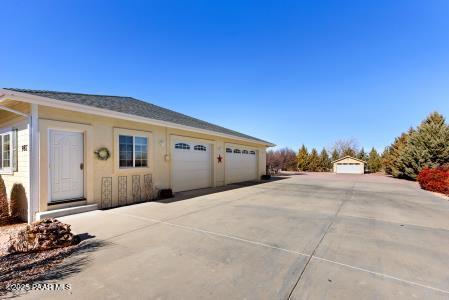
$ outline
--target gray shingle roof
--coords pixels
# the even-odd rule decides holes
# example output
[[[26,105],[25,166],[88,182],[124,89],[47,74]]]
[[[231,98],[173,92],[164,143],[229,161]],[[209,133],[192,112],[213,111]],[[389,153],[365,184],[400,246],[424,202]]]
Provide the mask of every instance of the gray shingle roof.
[[[7,90],[45,97],[62,101],[94,107],[137,116],[152,119],[169,122],[181,125],[212,131],[219,133],[226,134],[242,138],[253,140],[267,144],[272,144],[268,142],[227,128],[226,128],[197,119],[159,106],[130,97],[113,96],[86,94],[50,91],[8,88],[4,88]]]

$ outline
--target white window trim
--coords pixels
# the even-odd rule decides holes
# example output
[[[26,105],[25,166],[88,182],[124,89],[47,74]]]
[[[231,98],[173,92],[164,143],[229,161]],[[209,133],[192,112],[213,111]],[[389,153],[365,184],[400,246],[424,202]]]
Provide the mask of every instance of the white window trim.
[[[155,148],[155,144],[153,140],[152,132],[148,131],[128,129],[116,127],[114,127],[114,143],[112,156],[114,163],[114,174],[119,175],[127,175],[149,173],[153,173],[154,158]],[[123,135],[139,137],[143,137],[147,138],[147,152],[147,163],[148,163],[147,167],[120,167],[119,146],[119,135]],[[136,149],[133,146],[133,154],[135,158],[134,150]],[[133,157],[133,164],[135,163]],[[134,145],[134,138],[133,143]]]
[[[119,140],[120,138],[120,136],[131,136],[133,139],[133,157],[132,162],[133,160],[133,166],[131,167],[121,167],[120,164],[120,157],[119,160],[119,168],[122,169],[142,169],[149,168],[150,164],[149,157],[149,146],[150,142],[148,136],[140,135],[120,134],[119,132]],[[136,159],[136,154],[135,156],[136,150],[135,152],[136,145],[136,141],[135,143],[136,138],[145,138],[147,141],[147,166],[140,167],[136,167],[135,165]],[[119,156],[120,154],[120,148],[119,150]],[[119,147],[120,145],[120,141],[119,142]]]
[[[14,160],[13,153],[14,146],[13,143],[15,142],[13,136],[13,129],[11,128],[3,128],[5,129],[0,129],[0,151],[2,151],[1,157],[2,161],[1,160],[0,174],[5,175],[11,175],[14,173],[14,169],[13,162],[14,164],[13,158]],[[7,136],[5,135],[9,135],[10,139],[10,148],[9,153],[10,151],[10,156],[9,160],[10,162],[10,166],[6,168],[3,168],[3,136]]]

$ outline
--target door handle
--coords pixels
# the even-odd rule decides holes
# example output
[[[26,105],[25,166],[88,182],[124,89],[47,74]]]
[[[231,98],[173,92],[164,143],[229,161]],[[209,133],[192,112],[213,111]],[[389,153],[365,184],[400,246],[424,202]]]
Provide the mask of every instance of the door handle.
[[[80,163],[80,170],[84,170],[84,163]]]

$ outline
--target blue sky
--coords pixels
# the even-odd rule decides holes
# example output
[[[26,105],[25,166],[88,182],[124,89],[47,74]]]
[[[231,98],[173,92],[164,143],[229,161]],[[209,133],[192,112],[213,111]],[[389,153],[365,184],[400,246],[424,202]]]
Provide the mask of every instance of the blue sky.
[[[365,149],[373,146],[381,150],[401,132],[418,123],[431,111],[437,110],[449,118],[449,1],[378,1],[101,1],[2,1],[0,25],[1,46],[0,51],[0,86],[132,96],[276,143],[296,149],[303,143],[311,147],[329,146],[338,138],[356,138]]]

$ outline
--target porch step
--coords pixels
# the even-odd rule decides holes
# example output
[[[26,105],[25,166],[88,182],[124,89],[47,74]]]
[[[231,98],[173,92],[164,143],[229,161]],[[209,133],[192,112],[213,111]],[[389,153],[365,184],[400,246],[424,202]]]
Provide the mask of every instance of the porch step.
[[[91,204],[89,205],[85,205],[72,207],[57,209],[49,211],[41,212],[36,213],[36,220],[41,220],[45,218],[54,218],[66,216],[95,210],[99,209],[97,204]]]

